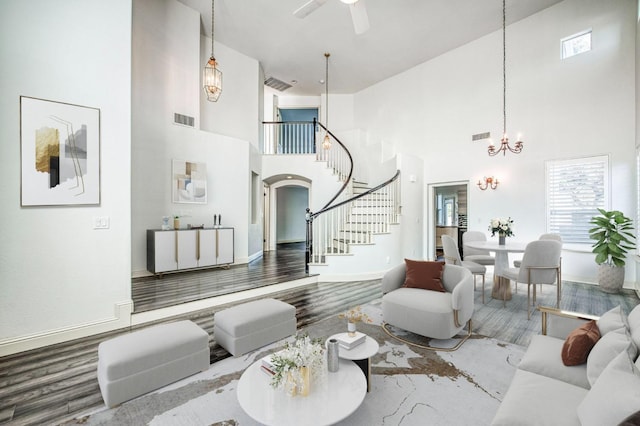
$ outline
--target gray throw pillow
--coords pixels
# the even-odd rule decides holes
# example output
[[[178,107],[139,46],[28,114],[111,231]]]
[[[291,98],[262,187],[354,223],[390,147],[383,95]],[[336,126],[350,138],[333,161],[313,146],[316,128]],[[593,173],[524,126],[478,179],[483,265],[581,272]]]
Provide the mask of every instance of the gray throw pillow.
[[[621,327],[626,327],[627,323],[626,317],[622,310],[620,304],[614,308],[603,314],[597,321],[597,323],[601,336],[603,336],[609,332],[619,329]]]

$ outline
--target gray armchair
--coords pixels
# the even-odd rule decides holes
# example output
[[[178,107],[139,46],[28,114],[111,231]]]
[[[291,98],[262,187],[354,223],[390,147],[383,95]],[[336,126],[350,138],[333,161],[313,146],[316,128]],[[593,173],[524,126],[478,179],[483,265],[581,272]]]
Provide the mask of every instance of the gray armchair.
[[[458,344],[456,348],[471,334],[471,319],[474,308],[474,293],[472,276],[468,269],[453,265],[444,265],[442,280],[445,292],[403,287],[405,279],[405,264],[401,264],[388,271],[382,278],[382,309],[384,322],[416,334],[436,339],[448,339],[458,334],[467,324],[468,330],[467,336]]]

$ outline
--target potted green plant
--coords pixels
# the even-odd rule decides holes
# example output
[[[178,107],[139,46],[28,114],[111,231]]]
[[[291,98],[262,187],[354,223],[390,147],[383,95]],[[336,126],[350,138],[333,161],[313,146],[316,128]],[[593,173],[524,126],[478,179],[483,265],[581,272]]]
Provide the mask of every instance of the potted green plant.
[[[593,245],[592,252],[596,254],[595,262],[599,265],[598,274],[598,282],[602,290],[611,293],[619,292],[623,285],[625,272],[624,268],[627,251],[635,248],[635,236],[632,232],[633,228],[633,221],[618,210],[608,211],[598,209],[601,215],[592,217],[590,223],[595,226],[589,230],[589,237],[596,241]]]

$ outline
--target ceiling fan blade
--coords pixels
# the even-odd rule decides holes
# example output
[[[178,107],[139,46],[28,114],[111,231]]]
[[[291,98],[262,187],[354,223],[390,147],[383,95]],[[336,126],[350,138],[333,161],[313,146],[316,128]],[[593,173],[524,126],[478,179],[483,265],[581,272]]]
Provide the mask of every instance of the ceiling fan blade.
[[[304,18],[310,14],[324,4],[328,0],[310,0],[299,8],[293,12],[293,15],[300,19]]]
[[[365,0],[359,0],[349,6],[351,14],[355,32],[357,34],[361,34],[365,32],[369,29],[369,22],[365,4]]]

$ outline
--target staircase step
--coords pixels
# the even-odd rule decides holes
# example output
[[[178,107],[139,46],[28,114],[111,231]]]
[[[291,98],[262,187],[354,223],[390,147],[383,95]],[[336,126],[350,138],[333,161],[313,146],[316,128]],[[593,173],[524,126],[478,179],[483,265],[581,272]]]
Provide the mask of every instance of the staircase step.
[[[364,214],[379,215],[383,215],[388,216],[393,213],[392,208],[384,206],[354,206],[351,210],[351,214]]]

